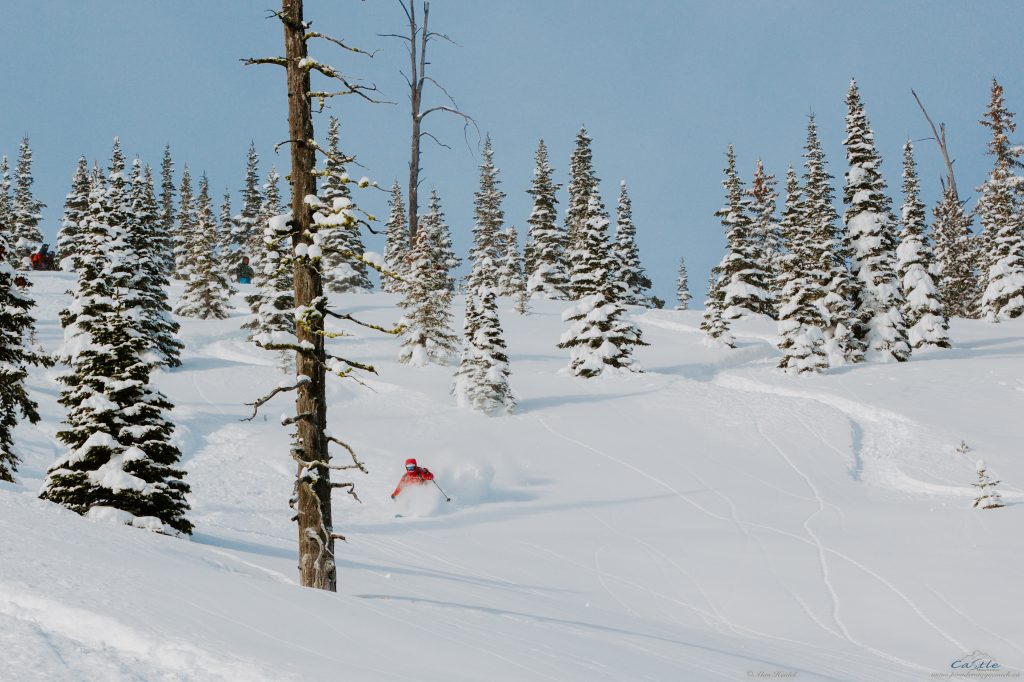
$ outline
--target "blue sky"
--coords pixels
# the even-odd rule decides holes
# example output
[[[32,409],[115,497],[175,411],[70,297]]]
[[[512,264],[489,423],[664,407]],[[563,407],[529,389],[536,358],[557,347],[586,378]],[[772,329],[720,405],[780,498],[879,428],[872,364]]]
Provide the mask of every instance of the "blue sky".
[[[721,205],[725,147],[734,143],[745,179],[759,156],[780,179],[789,163],[799,164],[808,112],[816,112],[832,175],[842,180],[844,96],[850,77],[857,77],[884,162],[884,172],[898,206],[901,143],[931,134],[909,92],[915,87],[935,119],[945,121],[962,191],[979,185],[990,164],[984,155],[985,131],[976,123],[986,105],[992,76],[1004,83],[1009,108],[1024,113],[1024,90],[1019,33],[1024,21],[1024,4],[1016,1],[952,2],[942,0],[737,2],[568,0],[432,0],[431,26],[452,36],[460,45],[434,44],[430,70],[493,138],[509,224],[525,227],[535,142],[543,136],[562,184],[575,133],[584,122],[594,138],[594,156],[606,206],[614,208],[619,179],[630,185],[642,257],[659,295],[671,298],[679,255],[686,255],[694,289],[703,291],[709,269],[721,256],[725,237],[712,213]],[[36,196],[47,203],[45,232],[54,236],[77,156],[107,161],[113,136],[120,135],[126,151],[157,167],[164,143],[171,143],[176,163],[208,174],[214,195],[241,187],[247,145],[255,140],[264,172],[275,162],[284,172],[288,156],[273,154],[272,146],[286,137],[283,73],[275,67],[242,67],[239,58],[281,53],[281,28],[265,15],[274,0],[102,0],[49,0],[6,4],[0,34],[4,97],[0,101],[0,151],[14,157],[21,135],[30,135],[35,155]],[[406,89],[398,70],[407,64],[403,44],[376,34],[403,31],[404,16],[395,0],[306,0],[306,15],[317,28],[379,53],[367,60],[319,45],[313,56],[375,83],[396,105],[371,105],[347,97],[331,107],[342,123],[343,147],[366,167],[354,170],[387,185],[407,172],[409,141]],[[438,188],[459,250],[468,250],[479,159],[474,136],[468,149],[460,122],[439,116],[428,127],[453,149],[425,143],[423,186]],[[926,201],[935,201],[943,166],[933,142],[920,141],[917,150]],[[356,197],[364,207],[385,216],[385,193],[370,191]],[[382,237],[369,236],[367,247],[382,251]],[[318,125],[318,135],[326,131],[326,113]]]

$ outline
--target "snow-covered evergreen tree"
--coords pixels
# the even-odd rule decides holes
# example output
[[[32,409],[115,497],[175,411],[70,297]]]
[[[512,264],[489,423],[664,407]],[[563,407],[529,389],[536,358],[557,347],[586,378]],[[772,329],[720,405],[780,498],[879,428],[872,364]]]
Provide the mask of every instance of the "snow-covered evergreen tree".
[[[79,159],[72,181],[71,190],[66,197],[62,221],[57,243],[57,255],[62,270],[68,271],[75,270],[82,255],[82,243],[81,234],[87,227],[90,185],[89,171],[86,158],[82,155]]]
[[[995,157],[995,167],[980,189],[981,196],[976,211],[980,217],[986,249],[982,266],[984,289],[981,300],[981,314],[991,323],[1024,315],[1024,206],[1024,180],[1014,172],[1024,166],[1021,161],[1021,148],[1012,144],[1008,136],[1015,131],[1014,114],[1006,108],[1001,85],[993,78],[992,99],[981,123],[992,131],[992,138],[988,145],[989,153]]]
[[[406,208],[397,179],[393,185],[389,202],[389,218],[386,224],[386,238],[384,258],[387,272],[392,273],[399,278],[403,276],[402,269],[404,265],[406,256],[410,249],[409,236],[406,214]],[[393,293],[401,293],[403,286],[403,280],[382,273],[381,278],[381,289],[386,292]]]
[[[509,226],[501,236],[504,244],[497,270],[498,294],[502,296],[510,296],[515,297],[519,295],[525,286],[523,274],[523,259],[519,252],[518,239],[518,232],[514,226]]]
[[[196,203],[195,226],[185,232],[189,236],[183,255],[185,266],[186,283],[183,292],[174,309],[175,314],[186,317],[224,319],[229,316],[229,300],[231,285],[224,273],[216,253],[218,238],[218,228],[209,193],[209,184],[205,174],[201,178]]]
[[[13,240],[13,219],[11,211],[11,191],[9,165],[8,159],[5,155],[0,158],[0,237],[8,241]],[[12,266],[16,264],[16,255],[8,245],[6,252],[6,259]]]
[[[42,220],[41,210],[47,205],[35,199],[32,193],[33,178],[32,173],[32,152],[29,144],[29,140],[26,136],[20,143],[18,160],[15,171],[13,196],[11,204],[11,242],[8,246],[14,251],[18,259],[27,262],[33,252],[38,250],[43,242],[43,237],[39,227]]]
[[[29,396],[25,384],[30,365],[52,365],[48,357],[29,345],[34,331],[34,322],[30,311],[35,305],[27,290],[31,283],[24,277],[17,275],[14,269],[7,261],[8,248],[4,239],[0,235],[0,481],[12,482],[20,459],[14,446],[12,430],[21,419],[26,419],[31,423],[37,423],[40,419],[35,401]]]
[[[471,408],[489,415],[508,414],[515,407],[515,399],[508,383],[510,370],[496,303],[496,295],[493,287],[482,287],[470,290],[466,297],[466,308],[460,364],[455,374],[452,392],[459,406]],[[483,261],[477,261],[477,267],[487,267]],[[487,278],[482,275],[475,280],[480,281]]]
[[[873,134],[866,116],[856,81],[852,79],[847,94],[846,138],[844,142],[848,164],[843,200],[847,207],[843,217],[846,230],[845,247],[850,256],[850,269],[853,282],[854,336],[868,359],[906,361],[911,351],[901,310],[903,303],[896,267],[896,228],[884,180],[880,172],[881,159],[875,147]]]
[[[494,289],[497,295],[498,279],[498,270],[506,243],[503,233],[504,215],[501,205],[505,195],[499,188],[498,171],[493,162],[493,150],[489,136],[484,140],[483,155],[484,159],[480,167],[480,186],[475,194],[473,242],[469,255],[472,268],[468,283],[470,288],[476,291],[483,305],[483,289]]]
[[[615,242],[612,247],[618,277],[625,287],[622,303],[636,305],[650,305],[649,290],[653,284],[643,269],[636,240],[636,230],[632,217],[632,205],[624,179],[620,184],[620,191],[617,205]]]
[[[322,240],[323,258],[321,263],[325,289],[335,292],[370,292],[372,288],[366,264],[354,256],[363,256],[365,250],[358,221],[326,231]],[[348,187],[349,179],[345,165],[352,160],[341,151],[338,119],[332,115],[329,120],[325,166],[320,173],[323,180],[318,195],[328,205],[339,209],[351,202],[351,194]]]
[[[238,242],[238,232],[235,218],[232,214],[230,191],[225,187],[220,210],[216,252],[221,268],[229,282],[232,282],[236,268],[231,266],[234,261],[241,263],[241,256],[237,255],[242,251]],[[235,293],[233,286],[231,293]]]
[[[530,297],[556,299],[565,299],[568,295],[568,274],[565,260],[566,234],[557,224],[556,206],[557,202],[556,194],[560,186],[552,180],[553,173],[544,141],[540,139],[535,156],[534,177],[530,189],[526,191],[533,199],[531,214],[527,221],[529,225],[524,255],[527,292]]]
[[[778,367],[790,373],[818,372],[828,367],[825,332],[827,326],[826,313],[822,304],[824,293],[821,288],[821,282],[824,278],[815,259],[819,252],[814,248],[815,232],[806,217],[801,189],[794,168],[788,167],[786,181],[786,199],[780,226],[781,246],[775,272],[773,290],[777,292],[778,347],[784,353]]]
[[[688,310],[691,298],[691,294],[689,290],[688,275],[684,257],[680,257],[679,265],[676,284],[677,302],[676,310]]]
[[[176,226],[174,232],[174,278],[180,280],[188,278],[190,249],[189,245],[194,241],[194,237],[196,217],[194,208],[192,204],[193,199],[191,175],[187,164],[183,170],[179,194],[179,207]]]
[[[181,454],[172,441],[173,424],[162,415],[174,407],[163,395],[149,387],[150,365],[142,359],[147,341],[134,332],[126,310],[116,294],[106,306],[94,297],[83,311],[90,316],[89,341],[73,358],[70,372],[59,379],[63,385],[60,402],[68,408],[67,428],[57,434],[70,451],[50,467],[40,496],[90,517],[162,532],[191,534],[192,524],[184,517],[189,508],[185,497],[190,488],[183,480],[184,472],[177,467]]]
[[[425,366],[430,363],[447,365],[456,349],[456,337],[451,329],[451,307],[452,295],[443,252],[434,241],[435,233],[433,229],[423,229],[418,231],[413,249],[408,254],[405,269],[408,279],[403,299],[399,304],[405,311],[401,323],[404,328],[402,334],[403,341],[399,357],[401,362],[417,366]]]
[[[262,239],[259,252],[255,253],[253,260],[254,276],[252,292],[245,298],[254,316],[242,326],[252,332],[249,339],[264,345],[287,339],[290,343],[295,330],[294,303],[293,263],[291,256],[291,246],[287,238],[276,234],[271,224],[275,216],[283,214],[278,183],[279,178],[276,168],[271,168],[263,189],[263,202],[257,215],[257,224],[262,227]],[[283,368],[289,360],[289,354],[283,352],[280,357]]]
[[[144,290],[138,286],[144,264],[134,249],[124,218],[123,195],[127,185],[123,180],[124,159],[116,145],[107,184],[99,174],[93,176],[87,229],[81,233],[83,249],[88,255],[78,269],[72,304],[60,317],[65,328],[65,344],[60,353],[71,369],[58,380],[63,384],[59,402],[67,408],[66,429],[57,435],[70,449],[49,470],[40,496],[89,516],[166,532],[190,533],[192,525],[184,518],[188,488],[176,466],[180,453],[171,441],[173,426],[162,414],[173,407],[164,396],[148,387],[151,366],[147,358],[151,341],[144,331]]]
[[[932,277],[934,256],[926,235],[925,208],[919,197],[919,185],[913,153],[913,145],[909,140],[904,146],[902,226],[900,245],[897,250],[899,279],[901,284],[904,302],[902,312],[907,328],[908,341],[914,349],[929,347],[949,348],[948,321],[945,316],[941,297]]]
[[[570,368],[576,376],[587,378],[597,376],[607,371],[640,371],[632,357],[633,347],[644,343],[639,329],[624,319],[625,310],[621,302],[626,289],[622,281],[613,275],[616,271],[615,258],[609,244],[609,217],[601,201],[595,185],[588,203],[588,218],[577,242],[577,249],[570,252],[570,258],[581,263],[581,267],[574,267],[570,285],[578,297],[578,302],[562,313],[562,319],[571,323],[569,329],[560,337],[559,348],[570,348]]]
[[[436,190],[432,190],[428,206],[428,212],[421,222],[421,229],[430,230],[432,247],[438,253],[438,261],[444,269],[450,292],[455,292],[455,279],[451,272],[461,265],[461,260],[455,253],[449,226],[446,222],[439,195]]]
[[[259,157],[255,147],[255,143],[251,141],[247,154],[245,178],[241,194],[242,203],[240,211],[233,219],[236,234],[235,239],[237,250],[233,253],[226,266],[233,275],[244,258],[248,256],[251,265],[256,260],[254,256],[262,250],[262,228],[259,223],[259,214],[263,199],[259,176]]]
[[[818,137],[814,115],[809,117],[803,180],[804,204],[803,212],[806,222],[812,231],[810,260],[819,279],[817,285],[823,297],[820,303],[827,313],[826,346],[830,367],[861,359],[860,345],[854,337],[851,302],[853,286],[846,262],[846,254],[837,222],[839,217],[833,205],[834,195],[832,176],[827,172],[825,155]]]
[[[161,185],[159,220],[159,230],[161,234],[161,242],[163,246],[160,253],[162,275],[168,280],[175,274],[175,262],[174,249],[176,242],[175,234],[177,229],[174,196],[176,191],[173,179],[174,166],[170,146],[166,144],[161,164]]]
[[[983,460],[978,460],[976,467],[978,475],[978,481],[971,486],[978,488],[978,494],[973,503],[973,508],[990,509],[999,508],[1005,506],[997,487],[1000,481],[990,479],[987,470],[987,466]]]
[[[724,299],[722,268],[725,262],[711,268],[708,286],[708,296],[705,302],[705,310],[702,318],[701,329],[705,334],[704,339],[705,346],[735,348],[735,339],[723,317]]]
[[[758,158],[750,190],[752,230],[759,257],[759,267],[765,274],[765,278],[773,303],[773,315],[777,305],[779,293],[774,287],[782,256],[780,227],[776,216],[778,195],[776,191],[777,182],[775,176],[766,172],[762,160]]]
[[[590,136],[582,125],[576,137],[576,144],[570,159],[568,193],[568,201],[564,223],[567,250],[578,250],[581,236],[585,230],[588,217],[588,204],[592,193],[598,187],[599,181],[594,172]],[[569,291],[570,295],[575,299],[581,295],[577,292]],[[569,266],[573,264],[570,259]]]
[[[724,320],[732,320],[751,314],[774,315],[765,272],[761,268],[757,242],[753,224],[750,218],[750,203],[736,170],[735,154],[731,144],[727,151],[726,179],[722,182],[726,190],[726,205],[715,213],[721,220],[727,239],[727,252],[720,265],[722,280],[720,287],[722,296],[721,315]]]
[[[943,316],[947,318],[954,317],[972,318],[978,316],[981,294],[975,270],[977,250],[975,242],[979,240],[972,235],[971,226],[972,218],[965,210],[952,187],[947,187],[940,202],[933,208],[934,272],[940,299],[944,307]]]
[[[137,273],[132,285],[137,291],[139,298],[139,306],[136,312],[140,332],[146,341],[153,358],[145,357],[151,363],[174,367],[181,366],[180,356],[184,346],[178,338],[179,324],[173,320],[167,296],[168,279],[162,258],[170,249],[171,238],[162,228],[160,215],[154,189],[152,170],[147,166],[144,172],[140,171],[140,164],[137,158],[133,163],[131,190],[131,219],[129,226],[128,242],[138,261]]]

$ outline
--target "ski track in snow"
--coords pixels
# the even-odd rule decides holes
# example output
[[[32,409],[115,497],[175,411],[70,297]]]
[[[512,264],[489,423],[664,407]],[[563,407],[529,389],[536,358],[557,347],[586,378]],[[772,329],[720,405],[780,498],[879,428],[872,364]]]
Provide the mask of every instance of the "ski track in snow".
[[[964,646],[934,623],[908,596],[889,581],[869,567],[840,551],[782,529],[754,522],[738,520],[735,516],[730,519],[714,512],[695,502],[668,483],[631,464],[595,447],[559,432],[549,425],[543,417],[535,416],[542,426],[554,435],[560,438],[608,459],[667,489],[679,498],[709,516],[718,520],[740,524],[781,534],[810,545],[827,553],[832,554],[857,568],[883,585],[903,602],[930,628],[959,649],[966,650]],[[844,627],[844,639],[869,652],[898,664],[917,671],[928,671],[928,668],[881,651],[860,642],[850,636]],[[743,630],[756,633],[760,637],[793,641],[786,638],[755,631],[741,626]],[[758,382],[743,379],[738,384],[745,386],[747,381],[754,385]],[[793,642],[806,646],[811,646],[806,642]],[[803,394],[792,397],[804,398]],[[747,392],[769,392],[747,390]],[[666,594],[659,597],[668,598]],[[724,384],[730,383],[727,379]]]

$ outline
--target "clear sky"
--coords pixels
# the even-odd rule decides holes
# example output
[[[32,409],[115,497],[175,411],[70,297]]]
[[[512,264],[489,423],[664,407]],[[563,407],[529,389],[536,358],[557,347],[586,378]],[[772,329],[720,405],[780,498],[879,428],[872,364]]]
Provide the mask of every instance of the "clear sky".
[[[584,122],[593,136],[595,164],[607,206],[614,209],[619,179],[630,184],[641,252],[657,294],[672,300],[678,257],[686,255],[694,289],[703,292],[709,268],[721,257],[725,237],[713,213],[721,204],[724,149],[733,142],[746,180],[758,155],[781,179],[788,163],[799,164],[808,112],[816,112],[831,171],[842,182],[844,97],[850,77],[857,77],[885,164],[884,171],[897,205],[902,142],[931,134],[909,92],[915,87],[935,119],[945,121],[962,191],[978,186],[990,165],[984,154],[985,132],[978,124],[994,76],[1004,84],[1009,108],[1024,114],[1024,76],[1020,35],[1024,6],[1019,0],[747,1],[634,0],[432,0],[431,27],[456,39],[460,45],[433,44],[430,71],[492,137],[505,192],[506,220],[523,230],[530,209],[528,189],[537,139],[544,137],[563,185],[575,133]],[[3,96],[0,100],[0,151],[14,158],[21,135],[30,136],[35,156],[36,195],[46,203],[45,234],[53,237],[78,155],[107,162],[113,136],[120,135],[126,152],[158,167],[163,146],[170,143],[178,166],[208,173],[217,202],[226,186],[238,197],[249,140],[256,141],[263,173],[274,162],[285,172],[287,154],[273,155],[273,145],[286,137],[283,71],[275,67],[243,67],[239,58],[281,54],[282,31],[276,20],[265,18],[274,0],[49,0],[5,3],[0,30]],[[342,120],[343,147],[366,167],[353,170],[387,185],[407,172],[409,135],[406,89],[399,70],[408,63],[401,42],[376,35],[405,30],[397,0],[306,0],[306,15],[317,28],[379,53],[370,60],[322,44],[312,55],[374,83],[397,105],[370,105],[350,97],[335,101],[330,110]],[[423,189],[437,188],[462,255],[469,247],[479,157],[474,134],[467,149],[461,123],[438,115],[428,126],[451,150],[425,142]],[[920,141],[917,153],[927,202],[938,196],[942,162],[932,141]],[[385,193],[366,190],[356,197],[364,207],[386,217]],[[370,235],[367,248],[382,250],[384,238]],[[326,130],[326,113],[316,125],[319,136]]]

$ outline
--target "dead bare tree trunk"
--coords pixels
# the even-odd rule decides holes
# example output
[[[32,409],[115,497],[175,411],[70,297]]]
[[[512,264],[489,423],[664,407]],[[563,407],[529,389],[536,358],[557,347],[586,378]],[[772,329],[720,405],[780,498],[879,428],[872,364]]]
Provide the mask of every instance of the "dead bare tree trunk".
[[[296,489],[296,512],[298,517],[300,585],[336,592],[330,471],[327,467],[329,456],[324,430],[326,426],[325,361],[323,319],[319,318],[308,325],[296,325],[298,346],[308,349],[296,353],[296,377],[309,377],[298,386],[296,400],[297,442],[294,454],[300,460]],[[282,19],[284,30],[291,165],[291,246],[312,245],[311,208],[305,201],[305,197],[316,194],[314,131],[310,96],[310,70],[304,66],[307,52],[302,0],[283,0]],[[309,259],[295,258],[294,263],[294,296],[296,309],[311,307],[323,294],[321,275]]]
[[[466,123],[476,125],[474,119],[461,111],[447,90],[426,73],[427,57],[427,45],[432,38],[440,38],[449,42],[454,42],[446,35],[428,30],[430,2],[424,1],[422,26],[418,26],[415,9],[415,0],[406,5],[405,0],[399,0],[408,20],[409,32],[407,36],[395,34],[382,34],[388,37],[395,37],[407,42],[410,61],[410,71],[406,79],[410,89],[410,101],[412,126],[408,192],[408,228],[410,236],[410,243],[414,242],[418,226],[418,187],[420,183],[421,161],[421,142],[424,137],[429,137],[441,146],[451,149],[448,145],[441,142],[431,133],[422,131],[422,122],[431,112],[442,111],[463,118]],[[450,102],[452,106],[435,106],[421,111],[424,88],[428,82],[436,86]]]
[[[953,162],[950,158],[946,141],[944,123],[940,123],[939,128],[937,129],[916,92],[912,88],[912,94],[933,132],[934,138],[938,145],[946,167],[947,173],[947,182],[953,193],[954,197],[959,201],[953,168]]]
[[[349,378],[355,370],[374,372],[373,367],[328,353],[325,347],[325,317],[330,316],[393,334],[400,332],[368,324],[328,309],[319,268],[321,257],[313,247],[315,233],[367,223],[353,216],[354,206],[332,210],[316,198],[316,152],[330,154],[315,143],[311,101],[354,94],[374,103],[365,93],[375,87],[350,83],[338,70],[308,57],[308,41],[321,39],[351,52],[366,54],[336,39],[310,29],[310,23],[303,19],[303,0],[282,0],[282,11],[274,13],[284,26],[285,57],[243,59],[244,64],[271,64],[286,68],[290,158],[291,215],[286,224],[271,220],[273,249],[291,248],[296,313],[295,342],[267,339],[256,342],[261,348],[296,352],[296,376],[294,385],[280,387],[251,404],[254,418],[259,408],[278,393],[296,391],[296,415],[282,419],[283,426],[296,425],[296,441],[290,453],[298,468],[291,503],[298,526],[300,585],[336,592],[335,539],[345,539],[333,531],[331,491],[342,487],[357,500],[353,482],[331,482],[331,470],[366,469],[350,447],[327,431],[326,372]],[[311,90],[311,71],[343,84],[341,91]],[[344,448],[352,456],[352,465],[332,465],[328,446],[332,442]],[[343,256],[367,263],[362,254],[344,252]]]

